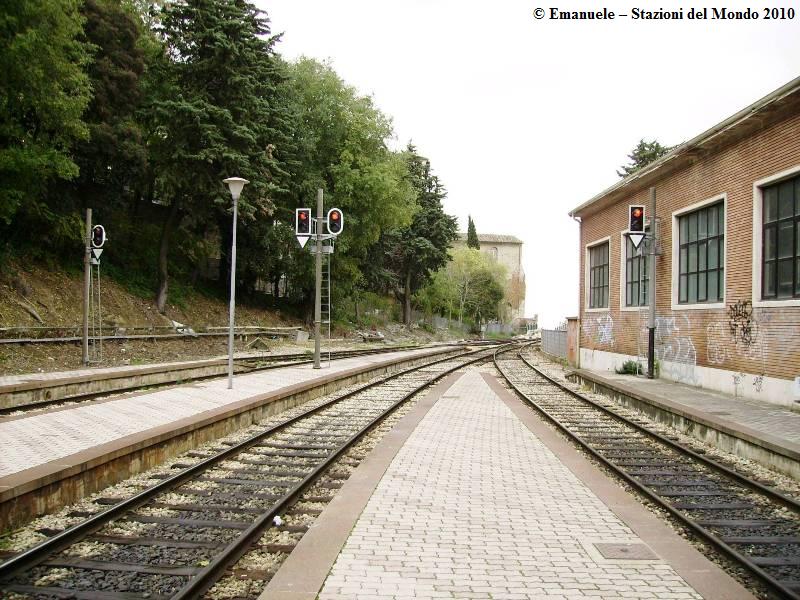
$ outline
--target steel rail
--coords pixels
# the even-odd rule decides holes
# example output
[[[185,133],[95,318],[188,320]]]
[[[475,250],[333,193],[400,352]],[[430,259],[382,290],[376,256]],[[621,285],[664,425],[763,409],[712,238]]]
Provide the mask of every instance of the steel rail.
[[[174,488],[193,478],[218,463],[244,451],[277,432],[350,397],[409,373],[441,363],[469,356],[486,350],[480,349],[438,359],[393,373],[376,381],[370,382],[288,419],[250,437],[206,459],[201,461],[154,485],[65,530],[0,564],[0,581],[31,569],[46,561],[48,557],[91,535],[107,524],[142,506],[158,495]]]
[[[705,528],[672,506],[658,495],[602,455],[558,419],[519,389],[508,374],[500,367],[497,361],[498,350],[494,354],[494,365],[515,392],[556,426],[587,452],[617,476],[668,513],[679,522],[695,533],[700,539],[716,548],[728,558],[744,567],[772,590],[791,600],[800,600],[800,595],[785,586],[764,570]],[[544,378],[559,388],[580,399],[643,431],[642,427],[605,408],[547,376],[519,356],[523,363],[531,368]],[[725,467],[687,449],[690,456],[696,457],[709,466],[720,466],[724,472],[736,473]],[[678,445],[667,438],[662,439],[673,449],[679,449]],[[796,505],[794,501],[774,492],[768,488],[763,488]],[[647,432],[654,437],[662,437],[653,432]],[[755,482],[751,482],[756,486],[765,487]],[[736,474],[738,480],[741,475]]]
[[[302,494],[325,470],[364,436],[368,432],[416,394],[450,374],[470,364],[491,358],[487,355],[472,359],[441,372],[404,395],[349,438],[293,488],[286,493],[271,509],[260,517],[207,566],[190,580],[176,595],[172,596],[172,600],[185,600],[198,598],[210,589],[235,562],[244,555],[270,525],[275,517]],[[447,360],[457,360],[465,355],[461,355]],[[483,348],[472,353],[486,352]],[[447,361],[437,361],[433,364]]]
[[[519,357],[525,364],[539,375],[569,394],[589,404],[614,418],[623,422],[627,425],[669,447],[733,479],[738,483],[768,497],[800,514],[800,502],[758,482],[747,477],[707,456],[702,455],[683,445],[643,426],[614,411],[610,408],[597,403],[591,399],[571,389],[560,382],[552,378],[529,362],[520,352]]]

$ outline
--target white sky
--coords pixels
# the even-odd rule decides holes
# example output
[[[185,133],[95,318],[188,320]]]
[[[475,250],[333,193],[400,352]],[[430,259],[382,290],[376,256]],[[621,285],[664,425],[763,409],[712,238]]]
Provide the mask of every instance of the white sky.
[[[568,211],[619,180],[615,172],[640,138],[656,138],[667,146],[687,140],[800,75],[800,1],[768,0],[769,7],[795,7],[794,21],[765,21],[762,13],[757,21],[634,21],[622,18],[613,21],[573,22],[533,19],[533,9],[592,10],[603,7],[629,15],[632,8],[676,10],[683,5],[679,0],[633,3],[583,1],[546,4],[540,0],[478,2],[473,0],[255,0],[272,20],[273,32],[285,32],[277,50],[289,59],[302,55],[331,60],[338,74],[362,93],[372,95],[378,107],[394,119],[398,147],[412,140],[448,189],[445,211],[458,217],[462,232],[471,213],[479,233],[513,234],[522,239],[527,286],[526,313],[538,315],[546,327],[578,312],[578,225],[567,216]],[[699,0],[686,6],[743,9],[749,4],[735,0],[716,3]]]

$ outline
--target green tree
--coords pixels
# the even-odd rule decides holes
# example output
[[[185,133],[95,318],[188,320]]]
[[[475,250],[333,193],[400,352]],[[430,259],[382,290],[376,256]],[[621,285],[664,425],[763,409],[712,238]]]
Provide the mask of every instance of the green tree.
[[[468,216],[467,247],[472,248],[478,250],[480,249],[480,245],[474,222],[471,218],[471,216]]]
[[[436,273],[433,280],[434,289],[425,291],[424,295],[428,298],[431,308],[443,314],[457,309],[459,322],[472,319],[478,327],[482,320],[501,317],[500,304],[504,294],[505,270],[499,263],[477,250],[465,247],[455,249],[451,252],[450,259],[445,268]]]
[[[482,267],[473,275],[471,292],[467,297],[465,305],[473,316],[475,325],[479,329],[484,321],[501,317],[500,304],[504,295],[503,285],[496,271],[488,267]]]
[[[268,18],[252,4],[239,0],[188,0],[164,5],[157,31],[165,46],[165,53],[151,68],[151,77],[158,83],[151,86],[155,92],[146,109],[149,151],[154,163],[153,185],[158,201],[166,206],[159,249],[157,307],[164,312],[168,290],[168,259],[170,240],[183,219],[190,215],[190,225],[200,232],[216,226],[220,239],[222,283],[227,279],[231,200],[221,181],[228,176],[237,175],[252,181],[240,198],[241,227],[245,238],[248,225],[271,214],[275,195],[286,192],[287,171],[270,145],[277,136],[273,102],[280,77],[274,54],[275,36],[271,36]]]
[[[643,139],[641,139],[628,156],[629,163],[620,167],[621,170],[617,170],[617,175],[622,178],[629,176],[642,168],[668,153],[673,147],[662,146],[657,140],[648,142]]]
[[[382,234],[408,225],[417,206],[404,154],[389,151],[386,141],[394,135],[390,119],[374,106],[372,99],[361,95],[342,80],[328,64],[304,58],[288,66],[293,99],[295,153],[290,202],[281,207],[282,218],[293,225],[294,209],[298,206],[310,206],[315,210],[316,188],[324,188],[326,208],[337,206],[345,212],[344,232],[337,238],[333,265],[334,293],[339,300],[345,296],[357,301],[368,290],[384,286],[391,273],[384,265],[382,250],[377,246]],[[309,253],[305,251],[302,260],[293,261],[294,271],[288,275],[297,283],[292,287],[310,301],[313,282],[310,271]]]
[[[80,0],[15,0],[4,3],[0,19],[0,222],[9,225],[19,211],[28,221],[26,231],[30,232],[30,222],[44,224],[47,235],[41,237],[69,236],[73,229],[79,230],[79,219],[61,220],[43,200],[47,189],[55,181],[72,179],[78,175],[78,167],[70,156],[76,141],[87,138],[87,129],[81,118],[89,100],[89,81],[84,69],[89,57],[89,47],[81,41],[82,21],[79,11]],[[23,229],[18,221],[0,236],[6,239]]]
[[[118,2],[110,0],[85,0],[81,10],[85,20],[85,40],[95,49],[88,69],[92,90],[92,98],[85,115],[90,138],[75,145],[74,156],[81,172],[71,185],[76,204],[80,206],[97,207],[114,203],[120,207],[139,186],[147,163],[146,150],[139,126],[135,118],[142,95],[140,80],[145,68],[144,52],[139,44],[140,30],[134,14],[124,9]]]
[[[403,322],[408,328],[411,324],[412,296],[429,281],[432,273],[445,266],[448,260],[448,250],[457,236],[457,225],[455,217],[445,214],[442,204],[446,191],[436,176],[432,174],[429,161],[418,154],[413,146],[409,145],[407,149],[408,172],[412,186],[416,192],[418,208],[411,223],[408,227],[390,233],[387,237],[390,261],[397,283],[394,289],[395,294],[402,303],[403,309]]]
[[[452,320],[454,311],[458,310],[459,302],[458,290],[453,277],[452,269],[442,268],[432,274],[430,281],[418,291],[414,298],[416,303],[424,310],[427,316],[440,315]]]

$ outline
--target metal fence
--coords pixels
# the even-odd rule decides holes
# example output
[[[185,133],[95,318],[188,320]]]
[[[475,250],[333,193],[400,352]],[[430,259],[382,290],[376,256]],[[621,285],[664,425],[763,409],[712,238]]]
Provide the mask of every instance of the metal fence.
[[[486,326],[486,334],[491,335],[508,335],[510,336],[516,333],[515,329],[509,324],[495,323],[487,323]]]
[[[542,351],[553,356],[567,358],[567,333],[566,328],[563,329],[559,328],[554,330],[541,329],[541,345]]]

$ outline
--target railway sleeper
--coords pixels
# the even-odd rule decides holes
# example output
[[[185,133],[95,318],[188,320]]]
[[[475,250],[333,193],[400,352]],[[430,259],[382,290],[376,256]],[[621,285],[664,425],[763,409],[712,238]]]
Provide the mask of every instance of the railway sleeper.
[[[190,577],[199,571],[200,569],[196,567],[178,567],[170,565],[157,565],[126,563],[92,560],[55,558],[44,562],[43,565],[55,568],[64,568],[90,570],[128,572],[157,575],[185,577]]]
[[[203,498],[210,497],[231,500],[247,500],[258,499],[273,502],[280,499],[280,495],[256,492],[255,491],[246,493],[240,492],[222,492],[215,490],[203,490],[187,489],[185,490],[178,490],[180,494],[195,496]]]
[[[213,528],[224,529],[245,530],[252,524],[248,522],[223,520],[209,520],[143,516],[144,515],[128,514],[121,521],[129,521],[143,523],[151,523],[171,525],[178,525],[189,528]]]
[[[97,542],[118,545],[131,545],[187,549],[213,549],[225,547],[225,542],[176,540],[164,538],[155,538],[93,534],[89,539]]]
[[[166,509],[175,511],[192,512],[201,512],[205,511],[214,512],[222,512],[241,513],[255,515],[263,514],[263,509],[242,507],[232,505],[204,504],[174,504],[155,502],[145,505],[147,507]]]
[[[4,588],[8,591],[35,596],[47,595],[59,598],[74,600],[142,600],[143,596],[141,593],[118,592],[85,591],[66,588],[48,586],[39,586],[16,584],[9,584]],[[151,594],[147,600],[169,600],[169,596],[155,594]]]

